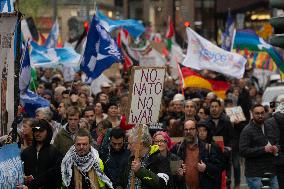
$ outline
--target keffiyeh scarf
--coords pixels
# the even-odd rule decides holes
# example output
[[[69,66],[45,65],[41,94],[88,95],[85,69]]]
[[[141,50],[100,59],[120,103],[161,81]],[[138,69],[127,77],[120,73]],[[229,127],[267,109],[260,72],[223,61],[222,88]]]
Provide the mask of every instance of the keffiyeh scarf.
[[[109,186],[112,189],[113,189],[112,183],[108,177],[101,171],[99,164],[100,161],[98,152],[92,146],[90,151],[88,154],[84,156],[79,156],[76,152],[74,144],[68,151],[62,161],[61,165],[62,179],[65,186],[69,186],[71,181],[72,175],[72,167],[75,165],[81,172],[88,173],[92,167],[93,167],[97,174],[99,179]]]

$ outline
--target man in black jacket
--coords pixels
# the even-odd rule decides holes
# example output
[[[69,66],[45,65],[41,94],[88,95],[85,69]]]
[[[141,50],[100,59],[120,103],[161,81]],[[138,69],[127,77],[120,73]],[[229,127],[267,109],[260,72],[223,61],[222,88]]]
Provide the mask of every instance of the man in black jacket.
[[[278,156],[279,149],[278,144],[279,138],[276,136],[272,126],[264,123],[264,118],[265,110],[263,106],[259,104],[252,106],[252,115],[253,119],[251,121],[241,132],[239,148],[240,154],[242,156],[245,158],[245,174],[248,185],[250,189],[258,189],[262,187],[261,179],[267,171],[272,174],[271,181],[270,185],[271,189],[279,189],[277,179],[275,175],[275,166],[276,156]]]
[[[19,186],[23,188],[36,189],[55,189],[60,188],[61,180],[60,166],[62,157],[59,151],[52,145],[50,143],[53,134],[52,129],[48,122],[44,120],[40,120],[35,122],[35,126],[33,129],[33,144],[29,147],[24,150],[21,155],[21,158],[24,163],[24,174],[25,186]]]
[[[127,166],[130,153],[125,143],[125,131],[120,128],[116,127],[111,130],[109,137],[109,143],[104,146],[102,146],[100,152],[99,150],[100,157],[102,160],[105,166],[104,173],[109,177],[113,184],[114,188],[116,188],[123,170]]]
[[[277,177],[279,185],[279,188],[284,188],[284,99],[281,99],[281,104],[276,108],[275,112],[272,117],[265,121],[265,124],[271,125],[275,131],[275,135],[280,137],[279,140],[280,151],[279,154],[278,159],[276,163],[277,167]]]
[[[213,99],[210,104],[210,114],[209,121],[208,119],[210,129],[212,133],[211,133],[214,139],[215,136],[222,136],[223,138],[225,149],[224,147],[224,152],[226,165],[227,181],[226,180],[227,188],[229,189],[231,184],[231,176],[232,156],[232,147],[236,136],[234,134],[234,130],[232,124],[229,119],[223,112],[222,104],[221,104],[220,100],[214,99]]]
[[[129,189],[131,185],[131,178],[133,174],[135,175],[134,184],[135,188],[146,189],[166,189],[170,188],[170,164],[166,157],[161,156],[159,152],[159,147],[156,145],[151,146],[152,142],[151,136],[146,125],[142,126],[142,135],[141,146],[138,160],[134,160],[134,154],[136,150],[137,142],[138,131],[138,127],[131,129],[128,134],[128,148],[131,152],[131,157],[130,157],[128,165],[122,173],[118,189]]]

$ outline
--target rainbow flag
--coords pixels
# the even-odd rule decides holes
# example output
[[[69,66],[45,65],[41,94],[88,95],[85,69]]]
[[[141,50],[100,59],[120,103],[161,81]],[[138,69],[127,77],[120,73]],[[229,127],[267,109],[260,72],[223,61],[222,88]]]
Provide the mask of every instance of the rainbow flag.
[[[278,72],[279,70],[276,64],[269,54],[266,52],[262,51],[256,52],[258,51],[251,51],[246,49],[244,50],[236,50],[237,53],[243,55],[247,60],[247,62],[249,66],[249,68],[255,68],[267,70],[274,72]]]
[[[223,99],[225,99],[227,90],[230,88],[230,84],[229,83],[225,81],[221,81],[217,80],[207,79],[200,75],[199,73],[195,72],[189,68],[185,67],[183,67],[182,69],[181,67],[183,78],[183,87],[186,88],[190,87],[193,88],[197,88],[204,89],[215,92],[217,96]]]

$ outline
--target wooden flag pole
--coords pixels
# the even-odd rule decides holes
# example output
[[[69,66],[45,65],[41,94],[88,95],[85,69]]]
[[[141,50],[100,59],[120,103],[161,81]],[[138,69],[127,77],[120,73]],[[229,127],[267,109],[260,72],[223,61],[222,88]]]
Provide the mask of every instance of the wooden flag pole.
[[[141,141],[142,139],[142,131],[143,125],[139,124],[137,125],[136,124],[136,128],[138,126],[138,136],[136,145],[135,150],[135,161],[139,160],[140,156]],[[134,189],[135,187],[135,175],[133,171],[131,177],[130,189]]]

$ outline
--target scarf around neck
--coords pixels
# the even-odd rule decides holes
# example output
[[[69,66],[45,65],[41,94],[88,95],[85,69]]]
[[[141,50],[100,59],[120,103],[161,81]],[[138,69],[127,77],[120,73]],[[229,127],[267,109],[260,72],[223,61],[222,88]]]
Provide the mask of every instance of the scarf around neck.
[[[91,168],[94,168],[97,174],[99,179],[109,186],[112,189],[113,189],[112,183],[108,177],[101,171],[100,166],[100,161],[98,152],[92,146],[90,151],[87,155],[83,156],[79,156],[76,152],[74,144],[68,151],[62,161],[61,165],[62,179],[65,186],[69,186],[71,181],[72,175],[72,168],[74,165],[77,166],[78,170],[84,173],[85,173],[89,172]]]

